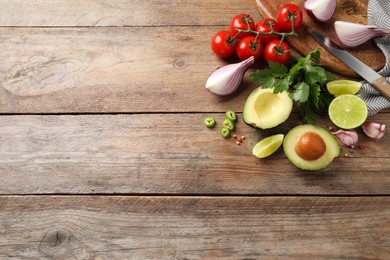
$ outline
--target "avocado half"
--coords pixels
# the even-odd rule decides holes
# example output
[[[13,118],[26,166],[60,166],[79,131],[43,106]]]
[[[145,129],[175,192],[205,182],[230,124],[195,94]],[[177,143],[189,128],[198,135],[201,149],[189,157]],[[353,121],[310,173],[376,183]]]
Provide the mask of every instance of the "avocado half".
[[[273,89],[263,89],[262,87],[258,87],[249,95],[245,103],[243,111],[243,118],[244,122],[257,128],[266,129],[274,127],[284,122],[288,118],[291,113],[293,106],[293,102],[289,95],[287,91],[276,94],[273,93]]]
[[[305,170],[319,170],[327,167],[335,158],[339,156],[340,152],[340,147],[335,137],[325,129],[318,126],[311,125],[307,124],[308,125],[300,125],[296,127],[289,131],[285,138],[283,142],[283,148],[286,156],[295,166]],[[301,157],[297,152],[297,144],[300,143],[300,138],[306,134],[314,135],[323,140],[320,142],[325,145],[325,149],[323,154],[318,158],[312,160],[308,160]],[[310,153],[308,156],[310,157]]]

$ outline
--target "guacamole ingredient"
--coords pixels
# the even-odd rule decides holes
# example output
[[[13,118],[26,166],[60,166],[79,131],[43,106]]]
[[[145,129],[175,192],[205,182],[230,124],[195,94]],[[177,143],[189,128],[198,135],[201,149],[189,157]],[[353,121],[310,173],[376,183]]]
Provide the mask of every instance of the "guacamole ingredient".
[[[228,110],[227,112],[226,110],[225,116],[226,114],[226,118],[233,122],[236,122],[237,118],[237,117],[236,113],[232,110]]]
[[[280,32],[279,26],[278,25],[275,19],[273,19],[268,17],[261,20],[256,24],[255,29],[255,30],[263,33]],[[279,37],[278,35],[266,34],[260,34],[258,38],[264,44],[266,44],[271,41],[279,39]]]
[[[307,124],[303,124],[291,129],[285,137],[283,143],[283,148],[286,156],[296,167],[307,170],[319,170],[327,167],[340,153],[340,147],[335,137],[325,129],[318,126]]]
[[[222,124],[222,126],[230,130],[231,131],[233,131],[235,128],[235,124],[230,120],[226,118],[225,118]]]
[[[279,44],[275,49],[268,49],[277,56],[286,56],[286,48],[282,48],[282,44],[288,47],[288,56],[290,48],[284,40],[289,36],[298,37],[298,35],[295,31],[301,26],[303,17],[301,9],[297,5],[289,3],[281,6],[278,11],[277,17],[274,19],[267,17],[261,20],[255,25],[255,22],[251,16],[245,13],[236,15],[234,16],[229,25],[229,30],[219,31],[211,38],[211,49],[216,56],[223,58],[229,57],[235,52],[239,59],[243,60],[250,56],[254,56],[256,61],[263,54],[263,44],[266,44],[272,40],[279,40]]]
[[[238,57],[240,60],[244,60],[252,56],[253,56],[255,61],[256,61],[262,56],[263,50],[263,44],[254,36],[247,36],[239,41],[236,46],[236,53]]]
[[[341,95],[348,94],[355,94],[359,92],[362,87],[362,83],[357,81],[349,80],[333,80],[328,82],[327,82],[326,86],[329,93],[336,97]]]
[[[224,30],[218,32],[212,37],[210,45],[212,50],[214,54],[221,58],[225,58],[228,57],[234,53],[235,49],[235,40],[233,40],[229,31]]]
[[[235,38],[238,39],[242,39],[248,36],[252,35],[250,31],[253,31],[255,28],[255,23],[252,17],[248,14],[239,14],[234,16],[230,22],[230,26],[229,26],[231,34],[232,35],[236,35]],[[241,31],[241,33],[237,34],[238,31]]]
[[[320,57],[320,53],[318,48],[310,53],[305,57],[298,59],[294,65],[289,69],[283,65],[272,62],[269,63],[269,69],[259,70],[250,75],[251,79],[257,83],[263,88],[272,88],[275,94],[291,89],[290,97],[296,102],[299,112],[303,119],[304,123],[314,123],[316,115],[327,111],[327,109],[333,97],[326,89],[325,83],[330,80],[330,75],[325,70],[322,65],[318,64]]]
[[[241,62],[233,64],[229,64],[219,68],[212,73],[207,80],[206,84],[206,88],[213,93],[220,96],[224,96],[232,94],[233,92],[237,90],[247,69],[254,64],[254,57],[252,56],[247,59]]]
[[[378,123],[369,121],[366,121],[362,126],[362,128],[365,134],[369,137],[376,140],[381,139],[384,135],[386,126],[383,124]]]
[[[315,19],[316,20],[322,22],[328,22],[333,16],[336,9],[336,4],[337,6],[336,0],[306,0],[304,4],[304,8],[308,15]]]
[[[353,129],[363,124],[367,118],[368,114],[367,106],[363,100],[357,96],[350,94],[344,94],[346,95],[341,95],[337,97],[333,100],[329,106],[328,112],[330,120],[337,126],[343,129]]]
[[[212,117],[208,117],[204,119],[204,123],[206,127],[211,128],[215,126],[216,122],[216,120]]]
[[[258,158],[265,158],[269,156],[278,150],[281,145],[282,145],[284,136],[283,134],[277,134],[265,138],[260,141],[253,147],[252,154]]]
[[[271,62],[275,62],[281,64],[285,64],[289,61],[290,57],[290,46],[284,41],[277,39],[278,40],[273,40],[268,43],[267,44],[264,49],[264,59],[267,63]]]
[[[302,11],[301,10],[297,5],[290,3],[281,6],[278,10],[277,14],[276,19],[278,23],[280,30],[284,32],[290,32],[296,30],[298,30],[302,23],[303,15]]]
[[[228,128],[222,127],[222,129],[220,131],[221,136],[224,138],[228,138],[230,135],[230,130]]]
[[[293,107],[293,103],[289,96],[288,92],[286,91],[275,94],[273,89],[264,89],[258,86],[248,97],[245,103],[243,111],[243,119],[245,123],[261,129],[266,129],[274,127],[284,122],[288,118],[291,113]]]
[[[348,146],[352,148],[357,144],[358,140],[358,135],[356,131],[352,130],[347,131],[343,130],[338,130],[338,131],[333,133],[340,141],[343,145]]]
[[[342,47],[347,48],[353,48],[359,46],[372,39],[386,36],[390,33],[390,29],[381,28],[376,26],[369,25],[340,21],[336,21],[334,24],[334,30],[336,34],[338,42]]]

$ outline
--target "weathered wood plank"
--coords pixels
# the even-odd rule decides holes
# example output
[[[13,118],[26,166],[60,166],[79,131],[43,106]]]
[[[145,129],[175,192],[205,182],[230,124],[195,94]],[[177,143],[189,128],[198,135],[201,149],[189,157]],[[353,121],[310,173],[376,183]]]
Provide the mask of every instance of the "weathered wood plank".
[[[71,0],[63,1],[55,0],[51,1],[45,0],[29,1],[17,0],[11,1],[1,0],[2,14],[0,17],[0,26],[145,26],[210,25],[226,25],[232,17],[238,13],[248,12],[254,17],[260,17],[258,12],[252,0],[231,0],[227,1],[219,0],[175,0],[171,1],[157,0],[134,0],[130,1],[126,0],[107,1],[99,0],[87,0],[83,1]]]
[[[264,131],[256,130],[244,124],[241,118],[237,125],[236,135],[246,135],[246,140],[239,146],[233,138],[225,140],[219,134],[219,126],[214,129],[207,129],[203,124],[204,117],[210,114],[192,114],[77,115],[46,115],[42,116],[26,115],[4,116],[0,117],[0,190],[0,194],[99,193],[229,194],[389,194],[390,180],[390,154],[385,152],[390,145],[390,138],[388,134],[380,141],[371,141],[359,130],[361,144],[365,145],[364,151],[356,148],[353,153],[344,148],[341,156],[328,168],[320,172],[305,172],[294,167],[286,158],[281,149],[275,154],[264,160],[258,159],[251,155],[254,144],[264,137],[276,133],[285,133],[300,122],[295,113],[286,123],[275,129]],[[390,126],[388,114],[379,114],[374,119]],[[219,124],[224,119],[224,114],[212,114]],[[329,120],[319,120],[318,125],[329,127]]]
[[[209,42],[211,35],[221,27],[189,27],[171,28],[144,28],[141,38],[139,28],[49,28],[44,29],[32,28],[0,28],[0,46],[2,50],[0,57],[0,113],[57,113],[144,112],[221,112],[231,109],[241,111],[246,98],[257,85],[249,79],[249,74],[261,64],[248,71],[240,88],[235,95],[223,98],[214,95],[206,90],[204,86],[208,76],[214,69],[228,63],[215,57],[211,52]]]
[[[22,113],[113,112],[177,112],[222,111],[232,108],[237,111],[241,110],[246,97],[255,86],[249,79],[249,73],[236,97],[220,98],[207,91],[204,86],[209,74],[218,67],[227,63],[215,57],[211,52],[209,44],[212,35],[222,27],[136,28],[107,28],[102,28],[0,28],[0,45],[2,50],[0,57],[0,113]]]
[[[390,253],[390,197],[351,197],[347,198],[331,197],[166,197],[126,197],[72,196],[68,197],[46,196],[9,197],[0,196],[0,257],[46,259],[244,259],[386,259]]]

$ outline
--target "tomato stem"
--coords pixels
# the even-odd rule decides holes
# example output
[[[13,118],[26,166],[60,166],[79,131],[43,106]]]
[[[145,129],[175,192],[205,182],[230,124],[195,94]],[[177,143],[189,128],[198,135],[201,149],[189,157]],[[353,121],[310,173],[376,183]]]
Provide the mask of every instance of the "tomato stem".
[[[251,29],[248,20],[245,21],[247,25],[247,29],[244,30],[242,29],[235,28],[237,32],[237,33],[229,40],[234,41],[237,36],[241,33],[251,33],[256,34],[256,38],[255,39],[256,41],[260,34],[261,35],[276,35],[282,37],[280,42],[280,46],[284,40],[286,36],[298,37],[298,34],[295,32],[294,27],[294,23],[295,15],[293,15],[290,17],[292,24],[292,28],[291,32],[275,32],[271,23],[270,26],[271,31],[269,32],[262,32],[254,30]]]

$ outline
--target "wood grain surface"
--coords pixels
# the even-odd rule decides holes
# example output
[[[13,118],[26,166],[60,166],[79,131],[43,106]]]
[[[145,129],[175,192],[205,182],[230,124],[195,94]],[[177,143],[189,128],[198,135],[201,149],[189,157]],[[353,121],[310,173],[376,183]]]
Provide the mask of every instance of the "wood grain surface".
[[[359,145],[364,145],[365,149],[356,148],[352,150],[344,147],[341,156],[329,167],[318,173],[306,172],[298,169],[289,162],[281,149],[274,155],[266,159],[258,159],[251,155],[253,146],[264,137],[277,133],[286,133],[299,122],[299,117],[294,114],[286,123],[275,129],[267,131],[259,131],[244,124],[240,114],[235,134],[246,136],[245,141],[239,146],[233,138],[225,140],[219,134],[219,127],[208,129],[202,124],[205,116],[214,116],[219,124],[224,118],[224,114],[182,114],[124,115],[73,115],[43,116],[25,115],[0,117],[0,168],[3,175],[0,184],[0,193],[5,194],[101,193],[142,194],[146,193],[157,194],[305,194],[309,195],[344,194],[387,194],[390,184],[390,153],[383,153],[390,144],[390,139],[387,135],[379,142],[372,142],[359,130],[360,139]],[[378,115],[375,119],[390,126],[390,121],[387,113]],[[326,120],[318,120],[318,125],[330,127]]]
[[[212,35],[219,30],[225,30],[234,14],[248,13],[258,21],[261,17],[253,0],[212,0],[94,1],[0,0],[0,200],[0,259],[183,259],[388,259],[390,244],[390,173],[389,134],[379,141],[371,140],[358,128],[359,142],[365,149],[342,149],[342,153],[329,168],[316,172],[300,171],[288,161],[281,149],[265,160],[255,158],[251,153],[254,144],[264,137],[277,133],[285,133],[302,122],[295,111],[285,123],[272,130],[257,130],[242,122],[242,110],[248,94],[258,86],[249,79],[250,72],[263,68],[265,64],[256,64],[246,74],[238,92],[229,97],[220,98],[207,91],[204,86],[208,75],[218,67],[238,60],[235,58],[223,60],[213,56],[209,46]],[[235,133],[247,138],[238,146],[234,138],[224,140],[217,132],[228,108],[237,111],[239,119]],[[369,119],[390,126],[389,109]],[[217,128],[209,129],[202,124],[206,115],[217,118]],[[327,117],[318,118],[317,124],[328,129],[333,126]],[[293,49],[294,57],[300,57],[299,53]]]
[[[303,11],[303,19],[302,26],[298,30],[299,37],[289,37],[285,39],[297,50],[304,55],[306,55],[315,49],[319,48],[321,52],[321,61],[329,70],[341,75],[352,77],[359,77],[355,72],[321,46],[310,34],[307,30],[307,28],[313,29],[321,33],[337,43],[337,39],[333,27],[334,21],[342,21],[363,24],[367,24],[367,16],[368,0],[338,0],[336,10],[332,18],[329,22],[317,22]],[[374,41],[370,40],[361,46],[347,50],[352,54],[372,68],[377,71],[383,68],[386,62],[383,52],[375,45]],[[253,0],[262,16],[275,17],[281,5],[287,2],[283,0]],[[303,9],[304,0],[287,1],[293,3]]]
[[[390,241],[388,237],[390,230],[389,216],[390,212],[390,198],[367,197],[351,197],[347,198],[331,197],[326,198],[312,197],[263,197],[259,198],[243,197],[139,197],[73,196],[67,197],[59,196],[43,197],[39,196],[17,197],[0,197],[0,225],[8,230],[0,229],[0,257],[7,258],[60,259],[263,259],[385,259],[390,253]]]
[[[2,8],[2,14],[0,17],[0,26],[11,27],[125,27],[141,27],[180,26],[187,25],[192,26],[227,25],[232,17],[241,11],[251,11],[253,17],[259,18],[260,16],[253,7],[253,2],[247,0],[241,1],[235,0],[231,1],[215,0],[211,1],[207,0],[173,0],[169,1],[163,0],[131,0],[133,1],[123,0],[108,1],[100,0],[69,0],[65,1],[57,0],[39,0],[33,1],[15,0],[10,3],[6,0],[0,0]]]
[[[159,28],[117,27],[82,28],[0,28],[0,40],[3,51],[0,55],[0,94],[0,113],[35,113],[138,112],[174,112],[225,111],[230,108],[241,111],[246,97],[257,85],[249,81],[249,72],[235,97],[219,98],[207,91],[205,85],[208,75],[218,67],[225,65],[226,61],[215,58],[210,50],[209,43],[211,35],[223,27],[218,26],[196,27],[163,27]],[[143,37],[138,37],[141,29]]]

